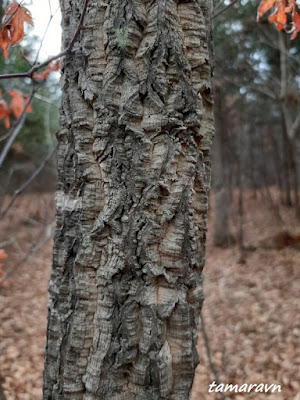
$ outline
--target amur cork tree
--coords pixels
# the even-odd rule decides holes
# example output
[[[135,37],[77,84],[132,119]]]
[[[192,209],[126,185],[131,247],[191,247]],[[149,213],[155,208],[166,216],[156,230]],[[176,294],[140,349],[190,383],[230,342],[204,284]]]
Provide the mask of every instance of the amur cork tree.
[[[196,348],[196,320],[203,301],[202,283],[210,170],[209,151],[213,134],[213,113],[211,79],[211,1],[141,0],[88,1],[83,26],[72,54],[66,55],[61,62],[62,76],[61,80],[62,96],[60,120],[58,160],[57,215],[52,274],[49,289],[50,293],[44,377],[43,399],[98,400],[148,400],[152,399],[187,400],[189,396],[198,359]],[[82,0],[61,0],[63,36],[63,48],[68,46],[80,22],[84,5]]]
[[[196,348],[196,324],[203,300],[202,284],[210,171],[210,149],[213,133],[212,66],[212,41],[211,34],[212,0],[61,0],[63,39],[63,51],[40,64],[35,63],[27,72],[0,75],[0,80],[18,78],[45,79],[50,72],[59,68],[58,59],[62,57],[62,99],[58,137],[57,223],[54,244],[53,266],[49,286],[49,307],[44,376],[43,400],[188,400],[198,359]],[[23,23],[31,24],[30,12],[13,0],[5,9],[0,31],[0,46],[6,58],[10,47],[20,42],[24,35]],[[287,14],[291,14],[290,31],[293,40],[300,30],[300,16],[296,0],[261,0],[258,10],[258,19],[272,9],[269,21],[274,22],[278,30],[288,29]],[[0,119],[8,126],[13,107],[7,105],[0,95]],[[23,115],[26,111],[27,98],[21,95]],[[48,66],[41,74],[36,71]]]

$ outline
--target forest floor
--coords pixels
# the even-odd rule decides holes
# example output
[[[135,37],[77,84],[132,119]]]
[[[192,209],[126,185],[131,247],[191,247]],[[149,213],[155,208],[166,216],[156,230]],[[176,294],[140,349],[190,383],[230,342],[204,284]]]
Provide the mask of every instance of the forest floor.
[[[281,393],[224,393],[227,399],[300,400],[300,306],[299,295],[300,259],[299,255],[300,225],[296,223],[293,210],[282,207],[273,209],[261,194],[255,200],[250,192],[245,194],[243,223],[245,252],[245,263],[240,263],[240,253],[237,245],[224,249],[214,247],[212,243],[213,226],[213,208],[210,208],[204,286],[206,298],[203,309],[202,318],[209,342],[212,362],[219,376],[219,383],[246,384],[281,384]],[[51,262],[52,240],[48,241],[17,268],[0,289],[0,373],[7,400],[40,400],[45,336],[47,301],[47,286]],[[38,194],[19,197],[1,223],[0,246],[9,256],[2,261],[4,271],[10,271],[27,253],[38,242],[42,244],[50,236],[54,214],[53,195]],[[208,393],[209,384],[216,380],[209,363],[202,332],[199,327],[198,347],[200,362],[196,372],[191,400],[213,400],[221,399],[220,393]],[[237,203],[237,198],[232,202],[232,233],[237,236],[235,226],[238,226]]]

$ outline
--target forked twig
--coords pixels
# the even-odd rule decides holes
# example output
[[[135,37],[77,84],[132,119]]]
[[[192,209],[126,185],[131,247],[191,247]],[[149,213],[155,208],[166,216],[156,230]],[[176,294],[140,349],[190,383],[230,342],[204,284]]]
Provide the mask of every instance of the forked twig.
[[[4,282],[9,277],[16,271],[18,267],[22,265],[31,255],[35,253],[42,248],[47,241],[52,238],[55,223],[53,222],[45,227],[45,234],[44,238],[40,240],[37,244],[33,245],[21,259],[0,278],[0,287]]]
[[[224,8],[213,15],[212,18],[213,19],[217,17],[225,12],[231,7],[238,1],[240,0],[233,0],[229,5]]]
[[[8,204],[4,210],[0,213],[0,220],[4,217],[14,202],[18,195],[20,195],[25,188],[33,181],[36,176],[40,173],[57,149],[57,145],[52,148],[52,149],[46,157],[28,179],[17,189],[15,191]]]
[[[211,353],[210,349],[209,342],[205,326],[202,312],[200,312],[200,326],[203,337],[208,360],[210,368],[212,372],[217,386],[219,385],[219,380],[218,373],[215,367],[211,357]],[[219,393],[221,400],[225,400],[226,399],[223,393],[221,392],[219,392]]]
[[[67,48],[58,54],[52,57],[40,64],[35,65],[26,72],[22,73],[5,74],[1,75],[0,76],[0,80],[6,79],[23,78],[33,78],[33,74],[38,70],[46,66],[53,61],[56,60],[61,57],[72,53],[72,48],[78,37],[79,33],[82,28],[84,17],[86,13],[88,2],[90,0],[85,0],[82,13],[81,16],[77,29],[74,35]]]

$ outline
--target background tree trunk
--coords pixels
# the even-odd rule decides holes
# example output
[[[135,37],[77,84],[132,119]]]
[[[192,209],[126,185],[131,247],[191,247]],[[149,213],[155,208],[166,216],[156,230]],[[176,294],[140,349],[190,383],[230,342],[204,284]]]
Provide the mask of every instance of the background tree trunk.
[[[232,241],[229,229],[228,216],[229,218],[229,192],[228,167],[226,164],[226,149],[227,129],[225,117],[225,112],[222,106],[223,98],[225,95],[222,91],[219,83],[218,82],[214,85],[215,93],[215,122],[216,132],[213,147],[213,178],[214,200],[214,233],[213,240],[215,246],[226,247],[231,245]]]
[[[284,33],[278,31],[280,58],[280,99],[282,123],[283,128],[282,129],[284,148],[285,169],[286,203],[289,206],[294,205],[295,210],[298,217],[300,216],[300,210],[299,195],[297,163],[294,155],[297,153],[297,143],[298,139],[297,132],[299,128],[300,121],[298,118],[300,109],[298,103],[298,99],[296,98],[292,101],[293,106],[291,108],[291,95],[294,96],[293,88],[290,84],[290,70],[288,54],[287,38],[282,34]],[[296,108],[297,112],[292,113],[292,108]],[[292,201],[292,190],[294,193],[294,201]],[[293,119],[293,114],[295,115]]]
[[[73,56],[64,58],[62,65],[62,85],[61,127],[59,132],[57,216],[52,273],[49,286],[49,306],[43,399],[100,400],[151,399],[188,400],[198,359],[196,349],[196,319],[203,301],[202,282],[210,169],[209,151],[213,132],[213,118],[211,84],[211,1],[178,2],[174,0],[114,0],[105,2],[90,2],[85,19],[85,26]],[[78,25],[83,4],[80,0],[61,0],[64,47],[69,43]]]

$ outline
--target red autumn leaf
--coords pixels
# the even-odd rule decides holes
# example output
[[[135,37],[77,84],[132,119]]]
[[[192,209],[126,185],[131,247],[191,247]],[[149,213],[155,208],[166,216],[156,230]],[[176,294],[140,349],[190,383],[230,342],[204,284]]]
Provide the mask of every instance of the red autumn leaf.
[[[33,78],[37,80],[41,80],[46,79],[46,78],[49,74],[51,72],[47,69],[45,70],[40,74],[35,73],[33,74]]]
[[[48,64],[47,69],[45,70],[40,74],[34,73],[33,76],[34,79],[41,80],[45,79],[52,71],[58,71],[60,67],[60,63],[59,60],[56,61]]]
[[[10,112],[8,107],[6,103],[3,99],[0,98],[0,120],[3,119],[4,119],[4,125],[7,130],[10,126],[9,116]],[[0,251],[0,260],[1,258],[1,249]]]
[[[24,98],[17,92],[13,91],[9,91],[9,93],[12,98],[10,105],[10,109],[14,116],[17,118],[21,115],[24,110]]]
[[[276,6],[276,7],[273,13],[268,17],[268,21],[275,24],[277,30],[279,31],[283,30],[286,26],[287,21],[287,17],[285,12],[286,4],[285,0],[281,0]]]
[[[0,35],[0,47],[3,49],[4,57],[7,58],[7,49],[8,47],[20,42],[25,35],[24,30],[24,24],[25,22],[33,26],[33,23],[30,11],[24,7],[19,4],[15,0],[8,5],[5,9],[5,17],[1,28]]]
[[[288,0],[288,5],[286,5],[286,0],[261,0],[258,8],[257,17],[257,21],[261,17],[274,6],[275,9],[268,19],[270,22],[275,24],[277,30],[281,31],[286,28],[287,22],[287,14],[292,12],[292,28],[286,33],[292,33],[291,40],[295,39],[297,35],[300,30],[300,15],[296,8],[300,6],[295,0]]]
[[[19,93],[15,91],[9,91],[10,96],[12,97],[10,105],[10,110],[16,118],[20,117],[20,116],[23,112],[25,107],[25,111],[30,112],[33,110],[31,108],[28,104],[28,98],[26,99]]]
[[[32,111],[32,109],[29,103],[30,100],[28,95],[24,95],[26,108],[25,111],[29,113],[33,112]]]
[[[7,28],[3,28],[0,32],[0,47],[2,48],[3,52],[4,58],[7,58],[8,56],[8,54],[7,50],[10,44],[9,32]]]
[[[278,2],[278,0],[261,0],[261,1],[258,7],[257,14],[257,20],[259,20],[266,12],[272,8],[274,4]]]
[[[294,7],[292,15],[292,27],[290,31],[287,33],[293,33],[291,37],[292,40],[296,38],[297,34],[300,30],[300,14],[297,13],[296,8],[297,7]]]
[[[24,24],[25,22],[33,26],[33,23],[30,11],[26,8],[22,6],[15,1],[14,1],[6,7],[5,12],[6,16],[3,25],[5,26],[9,26],[10,33],[11,39],[11,46],[14,44],[19,42],[25,35],[24,30]]]
[[[285,12],[288,13],[293,11],[295,5],[295,1],[293,0],[289,0],[289,4],[288,5],[285,9]]]

